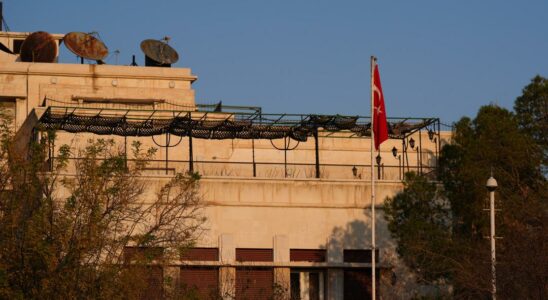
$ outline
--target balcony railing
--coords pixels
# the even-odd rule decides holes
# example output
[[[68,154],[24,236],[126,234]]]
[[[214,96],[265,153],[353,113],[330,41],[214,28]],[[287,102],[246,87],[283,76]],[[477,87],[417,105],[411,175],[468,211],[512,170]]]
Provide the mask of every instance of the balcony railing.
[[[200,160],[193,160],[193,171],[205,177],[231,177],[273,179],[318,179],[316,172],[316,164],[312,163],[255,162],[240,161]],[[370,164],[344,164],[322,163],[320,166],[319,179],[338,180],[371,180]],[[387,181],[398,181],[402,180],[406,172],[414,172],[426,175],[435,179],[436,173],[436,168],[431,166],[409,166],[381,164],[375,167],[374,175],[376,180]],[[143,175],[173,175],[177,173],[189,173],[189,161],[181,160],[149,160],[143,171]],[[74,173],[78,158],[70,158],[67,169],[67,173]],[[46,165],[51,171],[55,158],[51,158]],[[127,159],[129,165],[135,160]]]

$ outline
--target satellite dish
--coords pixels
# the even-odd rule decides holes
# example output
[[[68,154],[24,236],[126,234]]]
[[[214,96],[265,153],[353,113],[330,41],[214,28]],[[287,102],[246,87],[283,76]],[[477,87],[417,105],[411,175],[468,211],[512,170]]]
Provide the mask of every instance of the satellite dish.
[[[179,57],[177,51],[167,44],[167,38],[166,42],[152,39],[148,39],[141,42],[140,46],[145,55],[145,63],[148,67],[149,65],[156,66],[169,66],[174,63],[178,61]]]
[[[63,37],[63,41],[68,49],[73,53],[80,57],[91,60],[95,60],[101,63],[104,58],[108,55],[108,49],[102,41],[95,37],[90,34],[85,33],[81,32],[70,32]]]
[[[58,54],[58,46],[56,41],[52,35],[46,32],[40,31],[31,34],[24,40],[21,46],[20,55],[21,61],[26,62],[38,62],[49,63],[54,62]]]

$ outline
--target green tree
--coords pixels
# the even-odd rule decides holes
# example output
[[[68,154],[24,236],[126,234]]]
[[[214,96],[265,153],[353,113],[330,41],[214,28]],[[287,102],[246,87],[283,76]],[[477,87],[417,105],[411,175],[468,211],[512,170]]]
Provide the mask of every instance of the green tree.
[[[548,79],[538,75],[531,80],[531,83],[524,88],[521,96],[516,99],[514,107],[519,125],[526,133],[530,135],[543,150],[544,156],[543,164],[545,168],[548,162]]]
[[[160,265],[170,260],[179,258],[179,252],[191,245],[201,232],[204,221],[201,201],[198,195],[198,177],[178,174],[163,186],[155,197],[145,194],[148,184],[141,175],[147,160],[154,154],[153,150],[142,150],[139,144],[134,144],[133,151],[134,160],[129,161],[117,151],[113,141],[105,140],[90,141],[86,147],[74,155],[68,146],[62,146],[54,163],[47,162],[47,153],[56,135],[52,132],[44,134],[42,139],[30,147],[28,159],[15,150],[9,120],[0,117],[0,229],[0,299],[106,299],[119,298],[132,299],[146,297],[150,291],[147,287],[148,273],[158,269],[149,265],[150,261]],[[133,253],[128,253],[127,249],[134,249]]]
[[[458,122],[451,144],[442,148],[440,160],[440,177],[443,189],[416,176],[408,176],[405,188],[400,194],[387,202],[386,213],[390,231],[398,243],[398,252],[405,262],[425,280],[431,282],[442,279],[453,285],[455,298],[487,298],[490,290],[490,265],[489,244],[485,238],[489,231],[488,215],[484,210],[487,206],[486,180],[492,171],[499,183],[497,194],[497,208],[501,209],[497,214],[497,235],[502,236],[497,245],[497,278],[499,296],[504,299],[530,298],[537,299],[545,295],[547,286],[548,252],[546,241],[547,207],[546,180],[541,171],[542,152],[531,135],[521,129],[514,114],[502,108],[492,105],[482,107],[475,119],[463,118]],[[448,202],[446,215],[441,213],[443,200]]]

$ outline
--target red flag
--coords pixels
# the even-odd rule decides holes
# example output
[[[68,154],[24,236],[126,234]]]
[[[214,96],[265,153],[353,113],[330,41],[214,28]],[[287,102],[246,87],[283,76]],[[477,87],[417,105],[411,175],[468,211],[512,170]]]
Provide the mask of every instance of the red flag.
[[[375,149],[378,150],[381,143],[388,139],[388,129],[386,117],[386,113],[383,94],[382,89],[379,72],[377,63],[375,65],[374,71],[373,88],[374,101],[373,120],[373,129],[375,141]]]

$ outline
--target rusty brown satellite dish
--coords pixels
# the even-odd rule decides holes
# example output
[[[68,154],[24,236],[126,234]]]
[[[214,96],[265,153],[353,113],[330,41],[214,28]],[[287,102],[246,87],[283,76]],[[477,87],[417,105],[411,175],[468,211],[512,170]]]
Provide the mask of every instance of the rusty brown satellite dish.
[[[178,61],[179,57],[175,49],[174,49],[165,42],[151,39],[148,39],[141,42],[140,46],[147,58],[151,59],[159,65],[170,65]]]
[[[91,35],[86,33],[80,32],[70,32],[64,36],[63,41],[68,49],[72,52],[78,56],[86,59],[100,61],[104,59],[108,54],[108,49],[102,41]]]
[[[20,55],[21,61],[26,62],[36,62],[49,63],[54,62],[58,54],[58,46],[56,41],[52,35],[46,32],[40,31],[31,34],[24,40],[21,46]]]

